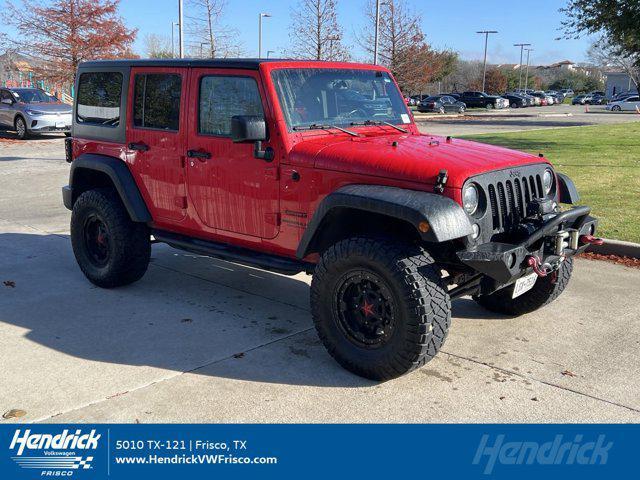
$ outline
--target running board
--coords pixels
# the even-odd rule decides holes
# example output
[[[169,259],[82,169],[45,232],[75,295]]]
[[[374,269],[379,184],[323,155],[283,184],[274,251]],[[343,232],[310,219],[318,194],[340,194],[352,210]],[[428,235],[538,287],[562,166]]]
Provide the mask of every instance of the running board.
[[[311,273],[316,268],[314,264],[284,257],[258,252],[248,249],[227,244],[180,235],[175,233],[152,229],[151,233],[157,242],[165,243],[175,248],[198,254],[212,257],[239,264],[271,271],[287,275],[294,275],[301,272]]]

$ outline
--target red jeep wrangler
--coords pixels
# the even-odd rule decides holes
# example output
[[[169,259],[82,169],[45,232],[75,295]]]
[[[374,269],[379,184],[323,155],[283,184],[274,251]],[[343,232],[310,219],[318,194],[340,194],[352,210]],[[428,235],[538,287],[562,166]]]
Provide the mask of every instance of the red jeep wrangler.
[[[479,304],[497,313],[517,315],[535,310],[555,299],[566,287],[573,268],[572,257],[594,242],[596,222],[585,205],[561,210],[559,203],[576,204],[579,195],[570,179],[556,172],[545,158],[463,140],[420,134],[390,72],[380,66],[330,62],[228,59],[224,60],[146,60],[86,62],[77,71],[72,138],[67,139],[66,153],[71,165],[69,185],[63,188],[64,205],[72,210],[71,235],[73,250],[82,272],[96,285],[107,288],[125,285],[141,278],[148,267],[152,239],[185,250],[286,274],[312,273],[311,305],[314,324],[329,353],[346,369],[372,379],[392,379],[424,364],[440,350],[450,326],[452,298],[471,295]]]

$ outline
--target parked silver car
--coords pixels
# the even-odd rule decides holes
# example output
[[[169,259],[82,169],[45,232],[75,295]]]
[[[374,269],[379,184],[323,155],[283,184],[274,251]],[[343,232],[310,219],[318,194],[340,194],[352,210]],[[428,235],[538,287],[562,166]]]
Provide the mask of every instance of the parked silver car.
[[[59,132],[69,136],[71,131],[72,117],[72,107],[59,101],[56,97],[50,95],[41,89],[33,88],[1,88],[0,93],[0,125],[16,131],[19,139],[25,139],[30,135]]]
[[[615,111],[633,111],[640,112],[640,96],[636,95],[625,98],[626,99],[621,100],[612,102],[606,105],[606,110]]]

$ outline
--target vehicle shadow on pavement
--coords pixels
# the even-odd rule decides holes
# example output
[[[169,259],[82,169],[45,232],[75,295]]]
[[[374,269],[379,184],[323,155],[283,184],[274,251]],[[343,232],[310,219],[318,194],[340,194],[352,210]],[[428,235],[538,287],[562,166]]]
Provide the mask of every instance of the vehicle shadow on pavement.
[[[59,134],[53,134],[33,135],[29,137],[25,140],[18,139],[17,132],[4,129],[0,126],[0,142],[3,140],[11,140],[17,143],[36,141],[43,141],[64,138],[64,136]]]
[[[0,333],[6,329],[2,323],[25,329],[22,337],[53,351],[43,354],[42,361],[72,363],[75,369],[95,368],[83,361],[99,362],[100,368],[113,370],[114,364],[168,370],[258,382],[331,387],[363,387],[377,384],[346,372],[328,355],[315,333],[308,304],[310,276],[289,277],[187,253],[162,245],[154,246],[151,265],[142,280],[130,286],[107,290],[98,288],[87,281],[75,262],[68,235],[38,235],[18,233],[0,233]],[[470,301],[462,299],[454,302],[454,322],[461,318],[498,318]],[[15,351],[31,355],[35,349],[23,347]]]

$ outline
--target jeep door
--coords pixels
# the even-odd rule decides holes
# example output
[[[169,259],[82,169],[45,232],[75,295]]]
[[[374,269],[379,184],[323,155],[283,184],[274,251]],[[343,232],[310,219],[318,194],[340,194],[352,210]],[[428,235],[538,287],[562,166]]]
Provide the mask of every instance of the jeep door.
[[[184,168],[184,153],[186,133],[186,97],[188,68],[133,67],[131,71],[130,80],[126,140],[128,148],[135,157],[132,168],[137,178],[138,184],[155,220],[179,221],[186,216],[186,192]]]
[[[270,163],[254,156],[254,142],[234,143],[231,138],[231,117],[238,115],[251,115],[269,117],[267,104],[258,72],[253,70],[201,69],[192,69],[190,84],[190,99],[187,169],[187,179],[189,199],[201,221],[206,225],[215,229],[263,238],[273,238],[278,234],[279,189],[277,159]],[[268,140],[262,143],[262,148],[275,146]]]

